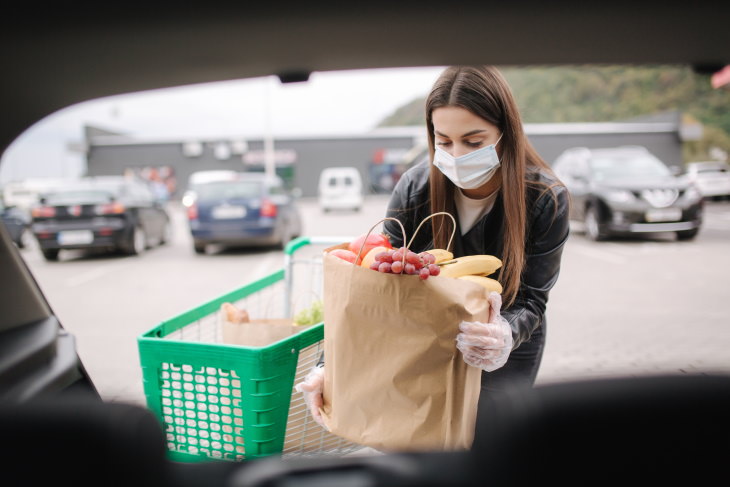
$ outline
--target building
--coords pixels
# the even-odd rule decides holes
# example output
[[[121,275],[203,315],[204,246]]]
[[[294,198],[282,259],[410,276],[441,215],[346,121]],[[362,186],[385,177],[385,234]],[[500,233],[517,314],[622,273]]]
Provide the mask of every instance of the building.
[[[399,127],[377,129],[364,134],[309,137],[281,137],[272,142],[276,171],[293,188],[300,188],[302,196],[316,196],[319,175],[324,168],[335,166],[351,166],[360,169],[366,193],[389,193],[403,172],[411,165],[427,156],[427,144],[423,127]],[[170,140],[148,139],[119,134],[87,126],[85,143],[88,175],[122,174],[126,171],[153,171],[167,179],[172,197],[180,197],[190,173],[201,170],[228,169],[251,171],[265,171],[265,140],[261,138],[237,138]],[[669,112],[622,122],[591,123],[525,124],[525,131],[540,155],[550,164],[565,149],[576,146],[595,148],[622,145],[643,145],[672,168],[683,169],[682,141],[701,139],[701,126],[683,125],[679,112]]]

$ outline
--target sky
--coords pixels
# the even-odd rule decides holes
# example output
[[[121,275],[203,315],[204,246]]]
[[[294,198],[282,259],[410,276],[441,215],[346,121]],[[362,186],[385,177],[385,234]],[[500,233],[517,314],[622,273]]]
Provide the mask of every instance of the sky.
[[[83,141],[83,126],[88,124],[142,138],[163,138],[177,140],[199,137],[241,137],[260,138],[266,135],[285,136],[358,134],[367,132],[402,105],[427,94],[443,67],[426,67],[313,73],[308,82],[283,85],[273,77],[211,83],[102,98],[67,107],[36,123],[13,142],[0,159],[0,183],[38,177],[75,177],[81,175],[85,167],[83,155],[68,149],[72,145]]]

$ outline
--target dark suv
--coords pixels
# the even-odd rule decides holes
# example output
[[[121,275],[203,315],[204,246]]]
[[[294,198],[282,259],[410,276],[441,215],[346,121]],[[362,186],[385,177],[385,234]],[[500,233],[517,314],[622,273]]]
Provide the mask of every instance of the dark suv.
[[[674,175],[668,166],[645,148],[640,146],[623,146],[619,147],[594,149],[577,147],[566,150],[555,161],[552,168],[568,188],[572,201],[570,219],[584,224],[586,235],[593,240],[602,240],[614,235],[643,234],[654,232],[675,232],[679,240],[692,239],[697,235],[702,223],[703,203],[699,189],[685,178]]]

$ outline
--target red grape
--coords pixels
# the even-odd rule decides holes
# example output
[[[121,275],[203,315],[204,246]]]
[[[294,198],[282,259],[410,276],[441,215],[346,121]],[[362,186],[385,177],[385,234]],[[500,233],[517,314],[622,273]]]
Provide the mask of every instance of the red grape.
[[[391,265],[391,272],[396,274],[400,274],[403,270],[403,265],[401,260],[394,260]]]
[[[384,273],[390,273],[391,271],[391,263],[387,262],[381,262],[379,266],[378,271]]]
[[[400,260],[402,260],[404,255],[406,251],[405,247],[401,247],[400,249],[394,250],[392,255],[393,261]]]
[[[434,276],[438,276],[440,273],[440,266],[437,265],[432,263],[428,265],[428,268],[430,275]]]
[[[424,267],[420,269],[419,274],[420,279],[424,280],[428,278],[430,274],[429,269],[426,267]]]
[[[387,262],[389,263],[393,261],[391,252],[386,251],[382,251],[384,252],[380,252],[375,256],[375,260],[382,262]]]

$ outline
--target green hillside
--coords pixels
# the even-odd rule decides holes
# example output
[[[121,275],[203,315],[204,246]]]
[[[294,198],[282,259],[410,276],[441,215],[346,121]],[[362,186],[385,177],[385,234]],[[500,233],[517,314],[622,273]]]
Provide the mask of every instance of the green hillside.
[[[696,160],[709,158],[708,150],[714,146],[730,153],[730,91],[712,88],[709,75],[701,75],[684,66],[589,66],[503,68],[502,72],[509,82],[520,107],[524,123],[588,122],[619,121],[666,111],[680,111],[686,118],[699,120],[704,126],[704,140],[684,143],[685,160]],[[381,122],[379,126],[424,125],[424,98],[419,98],[399,108]]]

